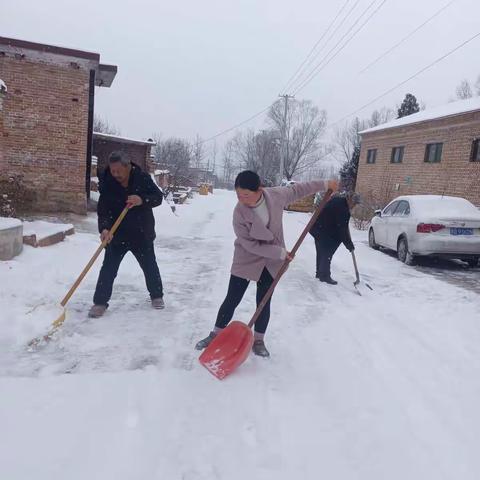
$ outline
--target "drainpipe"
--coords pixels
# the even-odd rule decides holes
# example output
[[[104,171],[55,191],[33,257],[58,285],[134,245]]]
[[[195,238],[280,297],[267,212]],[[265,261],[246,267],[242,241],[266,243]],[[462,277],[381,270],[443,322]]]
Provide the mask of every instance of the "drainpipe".
[[[85,187],[86,189],[87,203],[90,198],[90,189],[92,157],[93,141],[93,130],[94,108],[95,80],[95,69],[90,70],[89,85],[89,92],[88,115],[87,147],[86,160],[86,172]]]

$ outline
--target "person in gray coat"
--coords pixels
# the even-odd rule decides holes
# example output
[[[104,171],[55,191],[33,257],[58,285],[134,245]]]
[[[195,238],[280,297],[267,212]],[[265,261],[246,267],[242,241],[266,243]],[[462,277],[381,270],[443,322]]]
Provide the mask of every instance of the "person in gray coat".
[[[244,296],[250,281],[257,282],[256,302],[258,306],[286,258],[290,262],[292,258],[285,246],[282,221],[284,208],[295,201],[313,193],[335,187],[334,182],[314,181],[282,187],[263,188],[258,174],[251,171],[243,171],[236,177],[235,186],[238,202],[233,213],[233,226],[236,237],[234,244],[234,253],[227,295],[219,310],[214,328],[207,337],[199,341],[196,345],[197,350],[205,349],[221,330],[226,327],[233,317],[236,308]],[[270,300],[264,308],[255,325],[253,352],[258,356],[268,357],[269,353],[265,346],[264,337],[270,319]]]

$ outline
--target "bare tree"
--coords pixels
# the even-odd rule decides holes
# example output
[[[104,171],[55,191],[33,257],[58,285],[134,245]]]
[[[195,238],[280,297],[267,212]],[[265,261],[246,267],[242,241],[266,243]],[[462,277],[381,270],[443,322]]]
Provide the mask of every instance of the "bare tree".
[[[479,75],[476,81],[475,86],[476,95],[480,96],[480,75]]]
[[[194,167],[198,169],[202,167],[205,156],[205,151],[203,142],[200,136],[197,134],[194,142],[193,149],[193,161]]]
[[[223,153],[223,183],[227,186],[231,186],[233,183],[233,175],[236,169],[234,159],[234,139],[231,139],[226,142]]]
[[[93,131],[96,132],[114,135],[120,135],[121,133],[119,128],[113,125],[112,125],[106,120],[99,116],[95,115],[94,114]]]
[[[300,174],[313,166],[327,154],[328,147],[320,144],[320,140],[325,130],[327,121],[327,115],[325,110],[321,110],[310,101],[306,100],[299,101],[295,100],[290,101],[285,120],[283,101],[279,100],[273,104],[268,113],[268,119],[274,130],[282,132],[284,139],[284,167],[283,176],[289,180],[295,175]]]
[[[157,144],[154,150],[155,160],[157,165],[170,171],[170,181],[173,187],[175,188],[189,179],[190,175],[189,169],[192,158],[192,146],[186,139],[172,137],[163,141],[160,139],[157,140]]]
[[[242,168],[257,172],[265,185],[274,185],[277,177],[280,165],[279,164],[280,146],[277,132],[272,130],[263,130],[257,133],[252,130],[245,131],[247,132],[237,134],[231,141],[231,152],[236,160],[236,164]]]
[[[462,100],[466,99],[474,97],[473,96],[472,89],[470,84],[468,80],[464,79],[456,88],[456,95],[458,99]]]

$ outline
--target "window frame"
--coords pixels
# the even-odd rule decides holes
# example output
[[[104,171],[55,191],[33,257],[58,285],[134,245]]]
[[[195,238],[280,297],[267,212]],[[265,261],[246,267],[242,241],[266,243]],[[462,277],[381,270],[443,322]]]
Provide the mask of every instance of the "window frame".
[[[405,148],[404,144],[403,146],[398,146],[392,147],[390,163],[393,164],[399,164],[403,163],[404,154]],[[396,151],[397,151],[401,152],[400,157],[398,161],[395,161],[395,155]]]
[[[443,152],[443,142],[434,142],[426,144],[425,149],[424,163],[430,163],[432,164],[437,163],[441,163]],[[430,154],[432,146],[434,149],[434,159],[430,161],[431,152]]]
[[[475,138],[472,142],[472,147],[471,151],[470,160],[472,162],[480,162],[480,138]]]
[[[371,148],[373,149],[368,149],[367,152],[366,163],[369,164],[375,164],[376,162],[377,152],[377,148]],[[370,153],[373,152],[373,161],[371,161]]]

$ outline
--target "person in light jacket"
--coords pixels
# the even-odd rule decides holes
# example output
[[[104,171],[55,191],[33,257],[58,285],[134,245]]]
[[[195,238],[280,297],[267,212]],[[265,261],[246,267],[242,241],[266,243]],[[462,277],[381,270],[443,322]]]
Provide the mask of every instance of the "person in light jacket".
[[[295,201],[318,191],[336,187],[336,182],[314,181],[282,187],[262,188],[259,176],[254,171],[243,171],[236,177],[235,186],[238,202],[233,213],[233,226],[236,237],[234,244],[234,253],[230,279],[226,297],[219,310],[214,328],[207,337],[199,341],[196,345],[197,351],[206,348],[221,330],[226,327],[233,317],[236,308],[244,296],[250,281],[257,282],[256,302],[258,306],[271,285],[285,260],[291,261],[292,257],[285,247],[282,220],[284,208]],[[269,353],[264,342],[264,336],[270,319],[270,299],[255,324],[253,351],[257,356],[268,357]]]

